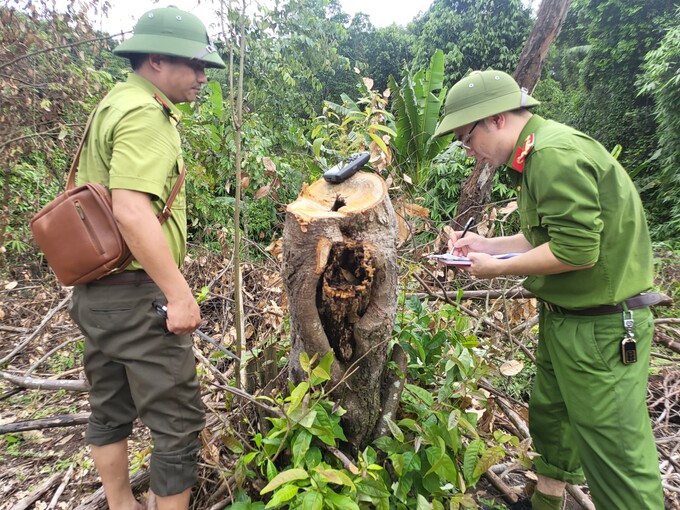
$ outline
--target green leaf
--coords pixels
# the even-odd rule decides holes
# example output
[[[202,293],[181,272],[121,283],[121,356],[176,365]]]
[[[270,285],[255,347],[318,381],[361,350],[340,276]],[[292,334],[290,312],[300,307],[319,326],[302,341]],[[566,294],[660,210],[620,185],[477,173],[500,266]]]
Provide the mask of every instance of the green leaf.
[[[446,451],[442,441],[441,446],[434,446],[426,449],[426,455],[431,465],[431,467],[425,475],[432,473],[436,473],[441,478],[447,481],[454,483],[456,482],[457,472],[456,468],[451,458]]]
[[[416,510],[432,510],[432,506],[422,494],[418,494]]]
[[[411,384],[407,384],[406,388],[413,393],[425,404],[431,408],[434,404],[434,400],[433,396],[431,392],[425,389],[415,385]]]
[[[318,466],[313,469],[324,479],[329,483],[348,486],[353,490],[357,490],[355,486],[351,479],[342,471],[334,469],[328,469],[322,466]]]
[[[317,385],[329,380],[331,377],[331,366],[334,360],[334,354],[332,350],[325,354],[321,359],[316,367],[312,370],[311,375],[311,381],[313,385]]]
[[[264,487],[260,492],[261,495],[265,494],[276,489],[284,484],[298,480],[303,480],[309,478],[309,475],[305,469],[294,468],[281,472]]]
[[[374,133],[368,133],[370,137],[382,151],[385,154],[389,154],[387,146],[384,141],[381,137]]]
[[[387,424],[394,438],[401,443],[403,443],[405,438],[403,433],[400,428],[390,417],[386,415],[382,418]]]
[[[387,126],[379,124],[373,124],[368,127],[368,129],[373,129],[385,132],[385,133],[390,135],[392,137],[396,137],[397,135],[396,131]]]
[[[315,138],[313,144],[313,150],[314,154],[317,159],[321,157],[321,149],[322,149],[325,138]],[[301,363],[302,365],[302,361],[301,359]]]
[[[471,484],[474,477],[474,472],[478,462],[480,453],[483,451],[484,445],[480,439],[474,439],[468,446],[464,454],[463,467],[463,474],[465,479],[468,484]]]
[[[299,359],[300,365],[302,369],[305,373],[309,374],[311,367],[310,361],[309,357],[307,353],[303,351],[303,352],[300,353]]]
[[[322,510],[323,506],[323,497],[317,490],[311,490],[306,492],[302,499],[300,507],[301,510]]]
[[[294,467],[300,467],[304,462],[312,440],[312,435],[306,430],[302,428],[296,435],[291,447]]]
[[[295,485],[289,485],[282,488],[275,493],[265,508],[272,508],[277,507],[290,500],[294,498],[297,494],[300,488]]]
[[[309,385],[305,380],[297,385],[291,393],[290,398],[291,401],[287,410],[287,413],[290,415],[299,405],[307,394],[309,390]]]
[[[328,491],[325,495],[325,500],[333,505],[335,509],[342,510],[360,510],[359,506],[350,498],[346,496],[338,494],[332,491]]]

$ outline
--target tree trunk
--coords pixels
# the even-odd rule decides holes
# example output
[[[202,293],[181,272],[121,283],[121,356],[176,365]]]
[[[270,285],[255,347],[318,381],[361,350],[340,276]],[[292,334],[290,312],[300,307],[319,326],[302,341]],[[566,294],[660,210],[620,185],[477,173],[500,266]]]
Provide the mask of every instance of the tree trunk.
[[[341,184],[330,184],[321,179],[310,186],[305,185],[298,199],[288,206],[283,236],[283,280],[288,294],[291,329],[290,371],[292,380],[297,383],[306,378],[299,361],[301,352],[322,357],[332,350],[335,356],[327,389],[336,388],[330,396],[347,410],[342,424],[349,442],[359,449],[372,440],[380,420],[394,396],[384,382],[389,378],[386,373],[387,357],[397,305],[396,221],[385,183],[377,174],[359,172]]]
[[[535,24],[521,54],[517,68],[513,76],[520,86],[532,92],[538,82],[549,48],[560,32],[569,7],[569,0],[543,0],[540,5]],[[472,172],[461,186],[461,191],[455,217],[451,226],[457,230],[461,229],[469,217],[473,217],[476,224],[480,220],[483,207],[489,200],[494,177],[497,167],[477,162]]]

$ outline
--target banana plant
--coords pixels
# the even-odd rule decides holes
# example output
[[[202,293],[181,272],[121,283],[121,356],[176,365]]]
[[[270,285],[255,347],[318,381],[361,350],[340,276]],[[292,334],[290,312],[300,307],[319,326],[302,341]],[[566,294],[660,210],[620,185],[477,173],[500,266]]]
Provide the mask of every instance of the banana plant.
[[[403,174],[417,187],[424,182],[427,169],[430,163],[451,141],[453,135],[449,135],[435,139],[433,137],[439,118],[440,111],[445,99],[447,90],[443,84],[444,62],[444,52],[438,49],[431,58],[429,67],[418,71],[414,74],[407,72],[399,85],[391,75],[389,79],[389,84],[393,99],[393,111],[396,117],[396,137],[393,141],[397,162]]]

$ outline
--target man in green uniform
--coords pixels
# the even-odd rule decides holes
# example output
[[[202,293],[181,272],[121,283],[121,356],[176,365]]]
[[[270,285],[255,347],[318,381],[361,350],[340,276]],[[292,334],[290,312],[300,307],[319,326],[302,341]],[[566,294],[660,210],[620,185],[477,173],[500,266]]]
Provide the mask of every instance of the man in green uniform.
[[[100,182],[111,188],[114,217],[135,259],[126,270],[75,288],[70,313],[85,335],[85,370],[90,386],[91,412],[86,437],[111,510],[143,510],[132,494],[128,473],[127,440],[137,416],[150,428],[154,444],[151,460],[151,488],[159,510],[187,510],[192,487],[197,479],[198,434],[204,426],[204,414],[195,367],[191,335],[200,322],[200,311],[190,288],[179,269],[186,253],[186,199],[183,187],[171,206],[171,217],[161,226],[157,217],[184,167],[176,124],[181,114],[173,104],[195,100],[206,80],[205,67],[226,67],[208,38],[206,28],[196,16],[173,7],[150,10],[137,23],[132,37],[115,48],[114,53],[129,58],[133,69],[126,82],[119,84],[99,103],[84,145],[78,172],[80,182]],[[167,305],[167,321],[155,312],[153,301]]]
[[[627,173],[605,148],[588,136],[569,127],[531,113],[530,108],[538,104],[510,75],[492,70],[473,73],[455,84],[448,94],[436,136],[453,133],[471,157],[493,166],[506,165],[517,184],[521,234],[491,238],[457,232],[448,244],[453,253],[471,258],[470,273],[487,279],[502,275],[528,276],[523,285],[541,300],[539,342],[536,354],[537,374],[530,402],[530,431],[538,457],[535,462],[539,482],[530,503],[521,504],[521,508],[560,509],[565,483],[582,483],[585,475],[596,507],[601,510],[662,510],[664,506],[656,449],[645,400],[653,321],[649,306],[658,302],[658,295],[643,293],[652,286],[653,272],[651,243],[641,202]],[[502,260],[491,255],[518,251],[518,256]]]

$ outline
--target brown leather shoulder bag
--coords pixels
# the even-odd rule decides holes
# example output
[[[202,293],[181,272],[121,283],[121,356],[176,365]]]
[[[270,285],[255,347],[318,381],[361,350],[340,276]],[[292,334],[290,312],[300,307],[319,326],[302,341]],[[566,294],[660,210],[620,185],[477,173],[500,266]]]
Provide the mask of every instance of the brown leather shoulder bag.
[[[123,270],[132,262],[133,256],[118,228],[113,215],[111,193],[104,185],[97,183],[89,183],[76,187],[75,181],[79,159],[94,114],[89,118],[69,173],[65,191],[42,209],[31,219],[30,226],[34,239],[44,254],[48,263],[61,283],[68,286],[86,283]],[[157,216],[162,225],[171,214],[171,205],[179,192],[186,176],[186,166],[181,172],[163,209]]]

